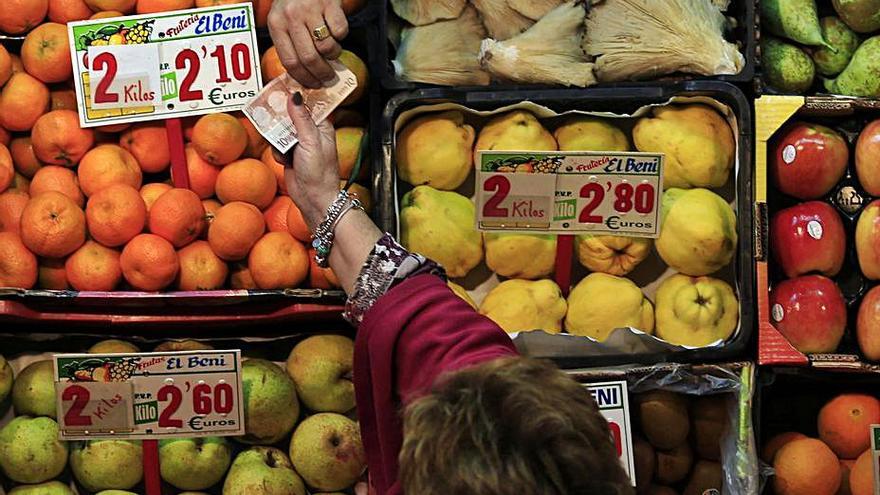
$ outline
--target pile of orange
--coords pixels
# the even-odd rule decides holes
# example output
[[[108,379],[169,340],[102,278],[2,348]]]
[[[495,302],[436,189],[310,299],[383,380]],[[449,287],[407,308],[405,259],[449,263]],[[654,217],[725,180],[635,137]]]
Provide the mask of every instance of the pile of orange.
[[[283,166],[275,161],[270,146],[242,114],[211,114],[185,120],[187,189],[173,186],[170,170],[171,159],[165,127],[162,122],[80,129],[65,22],[70,21],[234,3],[238,0],[14,0],[0,8],[0,34],[26,36],[19,53],[12,53],[0,43],[0,287],[67,289],[95,291],[134,290],[138,291],[239,289],[328,288],[339,287],[332,270],[318,268],[308,247],[310,231],[287,192]],[[364,118],[350,109],[339,109],[333,116],[337,129],[341,177],[349,178],[363,138]],[[259,25],[264,26],[271,0],[253,0]],[[367,75],[360,60],[352,54],[345,55],[365,85]],[[269,70],[276,73],[280,64],[273,48],[264,55]],[[356,183],[352,190],[369,205],[370,191]]]

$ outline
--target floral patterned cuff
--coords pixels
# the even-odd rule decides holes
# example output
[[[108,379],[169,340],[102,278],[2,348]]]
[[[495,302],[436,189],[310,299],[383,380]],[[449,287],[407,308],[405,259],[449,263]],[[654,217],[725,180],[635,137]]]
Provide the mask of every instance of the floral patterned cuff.
[[[439,276],[446,280],[445,270],[437,264],[421,255],[409,252],[396,241],[391,234],[386,233],[375,245],[357,277],[353,291],[347,301],[343,317],[355,326],[359,325],[364,316],[374,303],[395,285],[409,277],[427,273]]]

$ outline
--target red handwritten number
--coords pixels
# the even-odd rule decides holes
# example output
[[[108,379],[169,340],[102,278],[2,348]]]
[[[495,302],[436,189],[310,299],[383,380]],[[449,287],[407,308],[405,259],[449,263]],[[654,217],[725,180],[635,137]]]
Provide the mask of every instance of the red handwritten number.
[[[611,432],[612,436],[618,456],[622,456],[622,448],[621,429],[619,425],[615,422],[609,421],[608,425]]]
[[[215,80],[218,83],[225,83],[232,82],[228,75],[227,64],[225,53],[225,47],[222,45],[218,45],[215,50],[211,54],[211,56],[217,59],[219,75],[219,78]]]
[[[193,409],[196,414],[207,415],[212,412],[212,405],[210,396],[211,388],[208,384],[199,384],[194,387],[193,392]]]
[[[79,385],[74,385],[65,389],[62,395],[62,400],[65,401],[73,400],[73,403],[65,415],[64,422],[66,426],[92,426],[92,420],[90,416],[83,415],[82,412],[88,403],[90,398],[90,393],[88,389]]]
[[[114,80],[118,70],[117,60],[113,54],[106,52],[102,52],[93,60],[93,67],[96,71],[106,69],[104,76],[96,86],[95,95],[95,103],[115,103],[119,101],[119,95],[116,93],[109,93],[108,89]]]
[[[231,412],[233,408],[233,388],[227,383],[219,383],[214,390],[214,407],[216,412],[220,414],[227,414]]]
[[[498,206],[508,195],[511,189],[511,185],[508,179],[501,175],[496,175],[485,181],[483,185],[483,190],[487,192],[491,192],[495,191],[495,194],[488,200],[484,206],[483,213],[484,217],[508,217],[508,208],[499,208]]]
[[[604,198],[605,192],[601,184],[595,182],[591,182],[586,184],[580,189],[580,198],[590,199],[589,203],[584,207],[579,216],[579,223],[602,223],[603,217],[599,215],[592,215],[593,211],[600,206]]]
[[[157,395],[157,399],[162,402],[170,399],[170,403],[163,411],[159,418],[158,423],[158,427],[174,427],[179,428],[183,426],[182,420],[171,418],[178,409],[182,401],[182,393],[179,388],[173,385],[165,385],[158,390]]]
[[[181,84],[179,94],[179,98],[181,102],[199,100],[203,99],[203,92],[200,90],[192,90],[191,87],[196,80],[200,70],[200,62],[198,54],[194,51],[190,49],[185,49],[176,56],[176,67],[178,70],[189,69]]]
[[[638,185],[635,189],[635,211],[641,214],[646,214],[651,212],[653,208],[655,200],[655,190],[652,184],[645,183]]]
[[[626,213],[632,210],[633,206],[633,197],[634,191],[632,185],[628,183],[620,183],[615,188],[615,193],[616,199],[613,206],[616,211],[620,213]]]
[[[243,43],[238,43],[231,48],[232,67],[233,73],[236,79],[240,81],[247,80],[251,77],[252,71],[252,67],[248,62],[250,58],[249,46]]]

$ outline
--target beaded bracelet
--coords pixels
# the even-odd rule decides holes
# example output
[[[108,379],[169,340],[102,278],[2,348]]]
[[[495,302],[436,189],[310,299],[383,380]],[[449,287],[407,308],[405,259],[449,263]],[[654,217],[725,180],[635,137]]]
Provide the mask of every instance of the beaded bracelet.
[[[344,190],[341,190],[329,208],[327,214],[322,222],[317,227],[312,237],[312,246],[315,250],[315,260],[318,266],[324,268],[329,266],[329,257],[335,235],[335,228],[345,214],[354,209],[364,210],[361,201]]]

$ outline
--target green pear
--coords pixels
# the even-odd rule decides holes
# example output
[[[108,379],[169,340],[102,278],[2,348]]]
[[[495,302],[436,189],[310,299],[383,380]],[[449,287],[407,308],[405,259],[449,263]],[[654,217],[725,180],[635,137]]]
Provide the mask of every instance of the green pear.
[[[9,395],[13,387],[14,373],[11,366],[4,356],[0,355],[0,406],[4,402]]]
[[[355,407],[354,387],[351,377],[353,367],[354,345],[353,341],[347,337],[335,335],[319,335],[307,338],[296,345],[291,352],[286,362],[287,370],[295,383],[298,396],[309,410],[320,412],[330,412],[345,413]]]
[[[10,495],[75,495],[75,492],[67,485],[59,481],[51,481],[43,483],[30,485],[23,485],[17,486],[7,493]]]
[[[305,419],[294,432],[290,445],[290,458],[296,471],[303,477],[309,487],[322,491],[334,491],[344,489],[354,484],[360,477],[366,468],[365,453],[361,442],[359,426],[356,422],[342,415],[334,413],[319,413]]]
[[[56,419],[56,400],[54,384],[54,372],[52,360],[44,360],[31,363],[18,374],[12,389],[13,406],[17,415],[45,416]]]
[[[807,45],[820,46],[829,46],[823,38],[819,22],[815,0],[761,0],[759,4],[762,25],[769,33]]]
[[[87,352],[93,354],[133,353],[137,353],[140,352],[139,348],[133,344],[128,342],[116,339],[107,339],[99,342],[90,347]]]
[[[836,17],[829,16],[821,19],[820,23],[824,37],[830,45],[836,48],[836,52],[826,47],[821,47],[813,51],[811,55],[815,64],[817,72],[826,76],[833,76],[838,74],[846,68],[861,41],[856,33],[851,30],[843,21]]]
[[[291,432],[299,416],[299,405],[295,383],[282,368],[272,362],[262,359],[247,359],[242,366],[242,385],[245,415],[245,435],[236,439],[247,444],[272,444],[278,442]]]
[[[816,71],[815,64],[808,54],[799,47],[770,36],[763,36],[761,42],[761,61],[764,72],[764,76],[768,85],[781,92],[801,94],[805,92],[812,86]]]
[[[0,430],[0,470],[10,479],[16,482],[30,484],[42,483],[58,476],[64,469],[67,462],[68,448],[65,442],[59,440],[59,426],[53,419],[46,417],[17,416]]]
[[[880,29],[880,0],[833,0],[833,7],[844,22],[855,31],[861,33],[869,33]]]
[[[85,488],[91,492],[95,492],[108,489],[130,489],[139,483],[143,477],[143,456],[141,442],[128,440],[106,439],[108,440],[93,440],[82,442],[72,442],[69,462],[73,473],[78,482]]]
[[[880,97],[880,78],[876,77],[880,69],[880,36],[875,36],[863,42],[855,52],[846,68],[834,79],[825,80],[825,86],[828,91],[835,94],[850,96],[875,98]]]
[[[294,471],[293,466],[285,453],[275,448],[258,446],[242,452],[235,458],[223,484],[222,495],[248,495],[258,493],[262,495],[306,495],[306,489],[300,476]]]
[[[421,254],[443,265],[450,277],[455,278],[463,277],[483,260],[483,247],[482,236],[475,226],[475,208],[470,199],[454,192],[440,191],[429,186],[420,185],[406,193],[401,200],[400,223],[400,238],[403,246],[410,250]]]
[[[206,489],[221,481],[231,462],[231,449],[225,439],[221,437],[199,437],[195,438],[161,440],[159,448],[161,479],[182,490],[201,490]]]
[[[173,340],[171,341],[167,341],[160,344],[155,348],[153,352],[185,351],[210,350],[214,349],[214,347],[208,344],[194,340]]]
[[[123,490],[118,490],[113,489],[109,490],[105,490],[97,493],[94,495],[138,495],[137,493]]]

